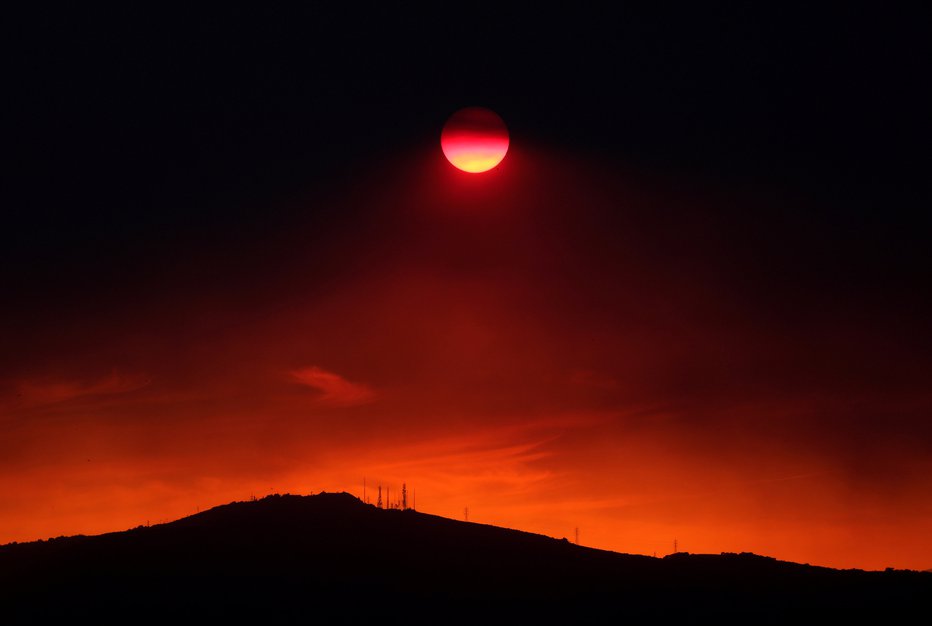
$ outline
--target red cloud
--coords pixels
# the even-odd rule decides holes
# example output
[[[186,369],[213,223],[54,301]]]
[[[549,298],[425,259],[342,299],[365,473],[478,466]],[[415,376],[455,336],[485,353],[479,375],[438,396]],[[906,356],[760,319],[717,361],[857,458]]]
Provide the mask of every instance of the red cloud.
[[[294,381],[320,391],[322,395],[317,399],[320,403],[332,406],[355,406],[364,404],[374,401],[375,392],[365,384],[351,382],[337,374],[325,370],[316,366],[311,366],[291,371],[290,376]]]
[[[24,407],[30,407],[61,403],[81,398],[106,396],[131,392],[146,386],[151,382],[149,378],[141,375],[127,375],[114,372],[109,375],[93,381],[85,381],[69,379],[61,379],[25,380],[16,385],[15,404]]]

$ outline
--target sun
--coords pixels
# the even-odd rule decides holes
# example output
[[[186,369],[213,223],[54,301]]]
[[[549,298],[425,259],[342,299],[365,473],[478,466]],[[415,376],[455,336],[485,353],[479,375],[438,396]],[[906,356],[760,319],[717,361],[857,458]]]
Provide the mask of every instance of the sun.
[[[479,173],[488,171],[495,167],[504,159],[509,147],[509,135],[507,127],[501,117],[492,110],[482,107],[467,107],[457,111],[448,119],[441,133],[441,146],[444,154],[450,163],[461,170],[470,173]]]

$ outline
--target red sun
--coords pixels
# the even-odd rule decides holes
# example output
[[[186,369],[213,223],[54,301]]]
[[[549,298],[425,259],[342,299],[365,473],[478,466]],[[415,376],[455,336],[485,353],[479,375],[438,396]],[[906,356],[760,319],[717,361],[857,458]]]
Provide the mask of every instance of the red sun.
[[[509,145],[509,136],[507,128],[501,117],[489,109],[482,107],[468,107],[459,110],[451,116],[444,126],[441,136],[441,146],[444,154],[451,164],[463,171],[471,173],[481,173],[496,167],[506,155]]]

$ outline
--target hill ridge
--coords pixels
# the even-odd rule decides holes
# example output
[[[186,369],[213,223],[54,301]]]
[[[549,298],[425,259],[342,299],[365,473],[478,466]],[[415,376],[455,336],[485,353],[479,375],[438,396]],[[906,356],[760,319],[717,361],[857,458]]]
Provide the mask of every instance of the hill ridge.
[[[788,619],[802,611],[860,607],[858,614],[912,606],[932,593],[932,575],[902,570],[879,572],[834,569],[783,561],[750,553],[695,554],[678,553],[661,558],[601,550],[534,533],[442,517],[413,510],[379,509],[344,491],[311,495],[274,494],[260,499],[227,503],[166,523],[92,536],[80,536],[0,546],[0,605],[35,616],[36,607],[46,607],[44,615],[111,614],[156,604],[166,611],[187,610],[200,615],[239,615],[246,610],[267,621],[269,602],[291,616],[306,617],[314,602],[344,602],[356,608],[353,617],[378,615],[380,606],[405,601],[436,611],[463,610],[512,612],[518,620],[531,616],[546,619],[562,612],[574,617],[650,618],[658,607],[673,616],[704,615],[723,623],[753,614],[761,622],[760,607]]]

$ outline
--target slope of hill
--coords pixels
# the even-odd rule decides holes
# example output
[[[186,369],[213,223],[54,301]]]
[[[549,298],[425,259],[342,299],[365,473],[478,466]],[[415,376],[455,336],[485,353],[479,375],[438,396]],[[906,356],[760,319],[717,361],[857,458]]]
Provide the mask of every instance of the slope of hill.
[[[497,622],[563,618],[575,621],[619,621],[633,618],[658,622],[778,623],[906,614],[932,596],[932,574],[903,571],[869,572],[811,567],[748,554],[698,555],[676,554],[662,559],[597,550],[530,533],[447,519],[413,511],[380,510],[345,493],[310,496],[271,496],[258,501],[231,503],[170,523],[92,537],[81,536],[0,547],[0,616],[22,620],[77,615],[126,619],[159,618],[178,620],[252,617],[265,623],[298,619],[349,623],[375,618],[421,622]]]

